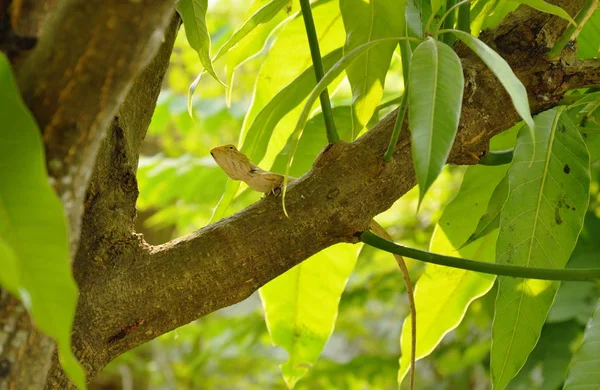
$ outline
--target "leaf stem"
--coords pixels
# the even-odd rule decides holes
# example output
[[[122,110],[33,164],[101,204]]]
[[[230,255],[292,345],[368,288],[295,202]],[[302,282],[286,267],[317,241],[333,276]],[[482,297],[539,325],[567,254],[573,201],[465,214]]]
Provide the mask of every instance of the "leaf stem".
[[[443,28],[449,29],[453,29],[454,27],[456,17],[456,11],[451,11],[448,15],[446,19],[442,23]],[[441,40],[446,44],[452,47],[456,39],[454,35],[447,35]],[[446,6],[450,11],[457,4],[457,0],[447,0]]]
[[[317,84],[324,76],[324,72],[317,35],[309,0],[300,0],[301,9],[309,45]],[[340,139],[336,129],[327,88],[325,88],[320,95],[320,101],[324,119],[328,142],[332,144],[339,142]]]
[[[453,13],[456,8],[461,6],[465,4],[470,4],[470,0],[464,0],[455,4],[446,11],[440,20],[435,30],[432,34],[435,37],[442,26],[447,26],[443,23],[449,15]],[[452,29],[453,27],[449,28]]]
[[[407,84],[405,84],[405,89],[402,96],[402,100],[400,105],[398,109],[398,113],[394,127],[390,142],[386,151],[383,158],[385,162],[391,161],[397,143],[399,138],[400,132],[402,128],[407,107],[408,95]]]
[[[388,252],[430,263],[456,268],[489,274],[534,279],[568,281],[580,281],[596,283],[600,282],[600,268],[582,269],[563,269],[541,268],[526,267],[485,262],[470,260],[449,256],[437,254],[400,245],[380,237],[372,232],[368,230],[360,233],[360,240],[364,243]]]
[[[548,58],[552,59],[556,59],[560,56],[562,51],[569,42],[575,40],[585,23],[594,12],[598,5],[598,0],[587,0],[574,19],[577,25],[569,24],[552,48],[548,53]]]
[[[514,148],[509,150],[495,151],[490,151],[479,161],[478,165],[491,166],[498,166],[508,164],[512,161],[513,156],[514,152]]]
[[[399,44],[401,52],[403,74],[404,88],[403,95],[402,95],[397,117],[389,144],[383,158],[385,162],[391,161],[396,146],[398,141],[404,120],[408,103],[408,74],[412,53],[410,45],[408,41],[402,40]]]

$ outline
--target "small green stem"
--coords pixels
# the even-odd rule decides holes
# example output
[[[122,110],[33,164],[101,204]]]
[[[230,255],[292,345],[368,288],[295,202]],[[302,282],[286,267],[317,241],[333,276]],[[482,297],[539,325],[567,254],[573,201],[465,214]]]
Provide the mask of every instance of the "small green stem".
[[[471,19],[470,13],[471,7],[471,3],[466,3],[459,6],[458,15],[457,29],[469,33],[471,33],[470,25]]]
[[[360,240],[364,243],[388,252],[430,263],[461,269],[490,274],[524,278],[533,279],[549,280],[572,281],[581,281],[597,283],[600,281],[600,268],[582,269],[559,269],[526,267],[476,261],[437,254],[403,246],[382,238],[368,230],[361,233]]]
[[[391,161],[402,127],[408,103],[408,93],[407,86],[406,84],[403,94],[401,103],[398,109],[398,113],[394,127],[390,142],[386,151],[383,158],[385,162]]]
[[[391,161],[402,127],[408,104],[408,77],[410,62],[412,54],[409,42],[405,40],[400,41],[400,46],[403,70],[404,88],[403,94],[401,98],[402,99],[398,110],[398,114],[396,120],[389,145],[383,157],[385,162]]]
[[[301,8],[310,50],[317,83],[324,77],[324,72],[316,30],[309,0],[300,0]],[[338,143],[340,139],[336,129],[327,88],[326,87],[320,95],[320,100],[328,141],[331,144]]]
[[[435,29],[432,33],[433,36],[437,36],[438,32],[445,23],[443,22],[450,16],[448,15],[453,14],[456,9],[462,5],[466,4],[470,4],[470,0],[464,0],[455,4],[447,10],[438,23],[438,24]]]
[[[514,148],[509,150],[495,151],[491,151],[486,154],[479,162],[480,165],[491,166],[496,166],[508,164],[512,161],[513,156],[514,152]]]
[[[448,15],[442,24],[443,28],[448,29],[454,29],[456,11],[451,11]],[[443,42],[452,47],[456,39],[454,35],[447,35],[442,38]],[[446,6],[449,10],[456,4],[457,0],[448,0]]]
[[[548,53],[548,58],[553,59],[560,57],[562,51],[568,43],[576,38],[585,23],[594,12],[598,4],[598,0],[586,0],[586,1],[581,10],[579,11],[574,19],[577,25],[569,24],[560,37],[555,43],[551,50]]]

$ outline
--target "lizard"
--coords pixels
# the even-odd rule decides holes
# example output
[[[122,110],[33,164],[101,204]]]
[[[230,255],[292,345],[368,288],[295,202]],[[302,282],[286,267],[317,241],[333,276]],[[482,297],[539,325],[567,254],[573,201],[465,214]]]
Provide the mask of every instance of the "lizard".
[[[284,175],[263,170],[251,162],[247,156],[240,151],[233,145],[228,144],[222,146],[218,146],[211,149],[210,154],[221,169],[225,172],[227,176],[233,180],[240,180],[244,182],[252,189],[259,192],[265,193],[266,195],[275,194],[280,190],[284,182]],[[416,349],[416,309],[414,298],[413,290],[408,271],[404,260],[401,255],[393,254],[400,268],[406,287],[408,297],[411,319],[411,351],[410,382],[409,389],[414,389],[415,371]],[[382,226],[378,224],[375,220],[371,220],[369,226],[373,232],[391,241],[392,239]],[[288,177],[290,182],[296,178]]]

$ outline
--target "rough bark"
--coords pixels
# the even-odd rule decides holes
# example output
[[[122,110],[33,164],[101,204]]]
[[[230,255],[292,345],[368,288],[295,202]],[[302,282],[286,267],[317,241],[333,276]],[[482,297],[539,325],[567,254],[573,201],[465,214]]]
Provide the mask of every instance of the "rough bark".
[[[114,114],[135,72],[131,71],[114,81],[120,54],[107,61],[101,50],[111,51],[115,43],[114,26],[102,34],[90,27],[89,46],[72,59],[85,61],[81,69],[75,65],[63,67],[71,76],[50,80],[47,70],[36,74],[35,63],[46,59],[52,42],[62,42],[56,21],[48,24],[53,36],[37,55],[27,59],[20,75],[27,102],[40,122],[48,149],[50,172],[56,177],[56,187],[75,225],[73,232],[75,239],[81,225],[81,238],[73,269],[81,291],[74,331],[74,347],[90,377],[116,356],[144,342],[206,314],[244,299],[261,286],[320,250],[339,242],[355,242],[357,233],[366,228],[372,217],[383,211],[415,185],[407,128],[397,147],[392,162],[384,164],[381,157],[387,145],[395,116],[393,112],[355,143],[339,143],[326,149],[311,171],[290,186],[286,200],[290,219],[283,215],[279,197],[268,197],[230,217],[161,246],[149,246],[133,229],[137,191],[135,176],[139,144],[143,138],[168,60],[170,49],[167,39],[159,55],[138,80],[114,119]],[[565,21],[522,7],[499,27],[483,35],[484,39],[508,61],[528,90],[532,112],[539,112],[556,105],[566,90],[587,86],[600,86],[599,61],[571,62],[565,61],[549,62],[543,55],[565,25]],[[466,81],[460,128],[449,162],[459,164],[475,164],[487,151],[489,139],[519,121],[507,94],[493,74],[466,48],[458,46]],[[67,388],[68,384],[55,361],[48,382],[50,388]],[[113,121],[97,158],[95,171],[85,199],[83,195],[100,140],[111,119]],[[94,10],[111,8],[104,17],[109,26],[111,17],[122,17],[117,2],[103,2]],[[95,85],[98,91],[111,90],[107,95],[97,94],[94,102],[88,101],[81,89],[86,85]],[[584,1],[554,1],[573,15]],[[90,25],[74,16],[64,29],[73,33],[78,25]],[[130,43],[141,47],[151,36],[136,35]],[[158,12],[153,3],[144,5],[144,13]],[[76,2],[59,3],[56,13],[65,12],[65,5]],[[140,22],[161,23],[149,16]],[[78,4],[80,12],[89,12],[87,5]],[[9,307],[1,295],[0,308]],[[71,59],[70,53],[60,52],[64,58]],[[85,214],[81,217],[81,205],[85,205]],[[36,77],[46,83],[32,82]],[[120,70],[135,66],[123,65]]]
[[[173,13],[174,0],[150,1],[89,1],[65,0],[58,2],[51,0],[35,2],[24,0],[0,1],[0,48],[9,54],[16,70],[23,98],[36,118],[44,137],[48,169],[55,188],[61,199],[69,221],[72,254],[77,251],[86,189],[95,163],[98,148],[108,126],[136,77],[154,56],[164,37],[164,31]],[[5,292],[0,297],[0,368],[0,388],[37,389],[45,387],[47,369],[52,365],[53,342],[46,336],[38,332],[21,305]]]

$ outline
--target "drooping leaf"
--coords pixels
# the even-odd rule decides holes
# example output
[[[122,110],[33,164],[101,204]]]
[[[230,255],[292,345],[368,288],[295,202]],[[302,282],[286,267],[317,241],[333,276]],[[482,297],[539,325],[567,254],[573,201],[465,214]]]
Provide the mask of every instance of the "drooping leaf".
[[[346,244],[338,244],[322,251],[273,280],[261,288],[260,293],[265,313],[265,319],[273,344],[284,348],[288,354],[288,359],[281,367],[287,388],[291,389],[300,378],[307,373],[317,360],[333,331],[337,314],[340,297],[356,262],[357,254],[357,247]]]
[[[471,11],[471,32],[474,36],[478,36],[481,30],[490,29],[496,27],[506,16],[510,12],[514,11],[519,5],[518,3],[510,1],[498,0],[480,0],[475,3]]]
[[[208,0],[179,0],[176,6],[178,12],[182,18],[187,39],[190,45],[197,53],[202,64],[208,73],[224,86],[226,86],[218,77],[213,67],[212,60],[210,56],[211,43],[206,24],[206,16],[208,5]]]
[[[0,159],[0,247],[1,282],[7,289],[18,296],[29,311],[36,324],[42,331],[55,339],[58,345],[58,354],[64,369],[71,380],[81,388],[85,389],[85,373],[73,355],[71,349],[71,330],[75,312],[78,291],[71,273],[67,224],[60,201],[50,185],[45,166],[44,152],[40,132],[34,119],[21,100],[9,63],[4,54],[0,53]]]
[[[577,58],[582,59],[586,59],[598,57],[600,53],[600,11],[596,10],[592,16],[587,21],[577,38],[577,43],[578,47]]]
[[[559,389],[565,379],[569,363],[573,355],[575,347],[582,334],[581,326],[574,321],[563,322],[550,324],[546,323],[543,328],[539,340],[534,349],[531,353],[525,365],[518,375],[510,381],[506,388],[510,390],[551,389]]]
[[[488,234],[492,231],[498,228],[500,219],[500,214],[508,196],[508,180],[504,177],[496,187],[489,202],[487,210],[482,216],[474,232],[462,246],[465,246],[478,239]]]
[[[460,324],[471,302],[488,292],[495,280],[494,276],[459,269],[427,264],[425,272],[415,285],[415,296],[417,316],[417,359],[421,359],[432,352],[446,334]],[[431,240],[430,251],[437,253],[483,261],[494,261],[496,231],[458,250],[458,246],[464,242],[475,227],[497,183],[504,177],[508,167],[504,166],[493,167],[473,166],[467,169],[459,193],[445,208]],[[402,330],[400,368],[398,375],[399,383],[405,377],[410,367],[409,353],[403,353],[410,350],[410,318],[406,318]]]
[[[513,162],[508,174],[509,186],[509,196],[501,214],[499,235],[496,250],[497,263],[536,267],[564,268],[576,243],[588,203],[590,178],[588,152],[577,128],[567,115],[561,116],[563,108],[546,111],[536,117],[536,142],[534,158],[530,159],[535,148],[524,128],[520,131]],[[535,345],[557,290],[559,283],[539,280],[524,280],[519,278],[499,277],[499,284],[492,335],[491,369],[493,388],[502,389],[521,368]]]
[[[559,7],[548,3],[542,0],[511,0],[521,4],[525,4],[542,12],[554,15],[564,19],[575,25],[576,25],[575,21],[572,19],[566,11]]]
[[[598,370],[598,353],[600,342],[600,300],[599,300],[594,314],[590,320],[585,331],[583,341],[580,347],[574,355],[563,390],[591,390],[600,388],[600,370]]]
[[[535,142],[534,122],[530,110],[528,101],[527,92],[520,80],[515,76],[507,62],[499,55],[483,42],[469,34],[458,30],[451,31],[472,50],[477,54],[496,76],[509,94],[517,112],[520,116],[528,125],[532,139]]]
[[[429,1],[425,0],[406,0],[406,10],[405,12],[406,28],[408,36],[423,39],[424,35],[424,27],[431,14],[431,5]],[[411,48],[413,44],[411,41]]]
[[[279,22],[294,12],[297,7],[295,2],[288,0],[272,0],[265,3],[264,1],[255,1],[251,9],[251,13],[249,17],[232,35],[219,49],[212,61],[216,62],[223,57],[227,55],[226,67],[227,101],[230,106],[233,84],[232,86],[235,68],[242,62],[257,52],[256,46],[261,47],[271,31],[276,27]],[[188,105],[191,106],[192,96],[194,94],[201,76],[207,70],[205,69],[196,79],[190,87],[188,97]],[[239,45],[240,42],[244,42],[244,45]]]
[[[473,300],[489,291],[495,278],[488,275],[428,264],[424,274],[416,284],[415,295],[417,310],[417,357],[422,358],[430,354],[446,334],[460,324],[468,307]],[[473,230],[484,211],[494,189],[506,174],[508,166],[493,167],[473,166],[467,169],[460,189],[457,195],[446,207],[435,229],[430,248],[433,252],[486,261],[493,261],[496,231],[459,250],[458,246],[464,242]],[[491,139],[490,146],[492,150],[503,150],[514,146],[517,128],[515,127]],[[401,341],[402,351],[409,351],[410,319],[406,318],[402,332]],[[403,354],[400,361],[399,379],[405,376],[409,368],[409,355]]]
[[[418,46],[412,56],[409,72],[409,124],[411,131],[411,136],[413,159],[415,170],[419,185],[421,201],[428,189],[439,174],[445,164],[456,135],[461,111],[464,80],[460,60],[454,51],[446,45],[429,37]]]
[[[405,1],[381,0],[369,0],[365,2],[361,0],[340,0],[340,7],[346,32],[346,43],[343,50],[347,53],[362,44],[381,38],[403,36],[405,24],[403,18],[397,15],[404,15]],[[373,115],[382,98],[385,80],[397,42],[389,42],[389,43],[376,46],[369,50],[346,69],[347,77],[352,89],[353,101],[353,134],[356,136],[364,130],[366,125]]]
[[[446,1],[444,0],[431,0],[431,10],[432,14],[435,14],[445,5]]]
[[[271,0],[251,15],[247,21],[242,26],[235,30],[233,34],[219,49],[213,60],[216,61],[226,54],[233,47],[245,39],[253,29],[260,25],[271,21],[280,11],[286,7],[292,7],[292,1],[288,0]]]

